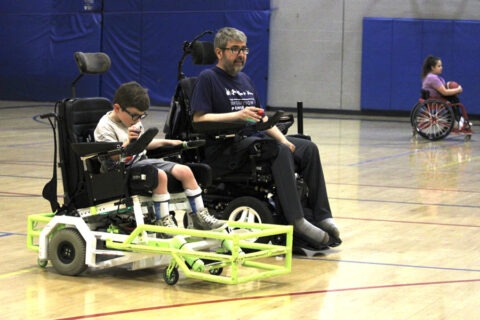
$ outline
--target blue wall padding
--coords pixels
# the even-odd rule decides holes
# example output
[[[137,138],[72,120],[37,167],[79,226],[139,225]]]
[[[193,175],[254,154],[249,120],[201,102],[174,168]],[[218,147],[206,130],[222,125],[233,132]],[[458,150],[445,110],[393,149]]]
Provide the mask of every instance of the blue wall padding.
[[[421,71],[423,60],[430,54],[441,57],[444,66],[443,75],[446,81],[453,80],[459,82],[465,90],[459,97],[471,114],[480,114],[480,106],[477,102],[480,89],[480,83],[477,78],[480,71],[480,65],[477,61],[480,54],[480,45],[477,40],[480,35],[480,21],[451,20],[395,19],[389,18],[363,18],[363,36],[361,88],[361,110],[409,111],[418,99],[421,87]]]
[[[86,76],[78,83],[77,96],[89,96],[100,95],[110,98],[120,83],[135,80],[149,89],[153,104],[169,104],[177,81],[177,68],[184,41],[189,41],[204,30],[216,31],[223,26],[237,27],[247,34],[251,54],[245,70],[257,85],[263,103],[265,104],[267,95],[268,57],[270,1],[229,0],[225,1],[207,0],[85,0],[70,1],[52,0],[20,1],[8,0],[0,4],[0,42],[5,49],[0,52],[0,100],[21,100],[54,101],[71,95],[71,83],[78,73],[72,56],[75,51],[93,52],[98,51],[106,52],[112,60],[112,68],[103,76]],[[184,72],[188,75],[195,75],[208,66],[193,66],[189,56],[184,63]],[[213,34],[201,39],[213,41]]]
[[[71,82],[78,72],[73,57],[74,51],[97,51],[100,45],[101,26],[99,14],[94,13],[90,14],[62,13],[64,14],[5,14],[0,19],[0,41],[2,48],[0,55],[0,100],[23,100],[54,101],[69,95],[71,91]],[[93,77],[87,81],[83,81],[78,89],[85,88],[91,93],[98,92],[99,84],[99,77]]]
[[[393,25],[389,19],[377,19],[371,23],[364,23],[363,33],[376,36],[363,36],[362,63],[362,80],[361,84],[362,100],[361,106],[369,106],[370,109],[383,109],[390,105],[391,75],[391,69],[392,69],[390,56],[392,49],[392,33]]]
[[[108,0],[104,2],[104,10],[107,12],[117,12],[148,11],[152,12],[157,11],[182,11],[187,12],[206,11],[211,12],[229,10],[240,10],[253,11],[269,9],[270,7],[270,0],[221,0],[177,0],[173,1],[167,0],[132,0],[130,1]]]

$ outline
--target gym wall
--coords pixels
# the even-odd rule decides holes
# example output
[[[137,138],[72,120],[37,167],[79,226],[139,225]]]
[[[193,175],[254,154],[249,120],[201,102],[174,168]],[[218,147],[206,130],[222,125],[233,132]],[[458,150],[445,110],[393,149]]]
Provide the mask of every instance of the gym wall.
[[[480,1],[476,0],[411,0],[407,1],[389,0],[271,0],[271,8],[268,98],[268,104],[275,107],[294,107],[297,101],[303,101],[306,109],[326,109],[348,111],[359,111],[361,106],[363,61],[374,58],[362,54],[363,21],[365,17],[371,17],[443,20],[480,20]],[[408,66],[416,71],[408,81],[417,83],[407,104],[410,108],[418,98],[418,83],[421,64]],[[477,41],[478,33],[467,46],[455,48],[456,52],[469,50]],[[465,88],[479,99],[478,90]],[[478,58],[468,61],[472,65],[478,65]],[[446,70],[452,78],[455,74],[450,74],[450,64],[446,65]],[[406,56],[404,65],[413,59]],[[386,105],[384,110],[391,110],[390,105]],[[451,41],[446,35],[444,43]],[[469,110],[474,106],[469,104]],[[362,105],[363,108],[372,106]],[[408,86],[401,89],[408,90]]]
[[[183,53],[183,42],[191,40],[205,30],[215,31],[224,26],[238,27],[248,35],[250,48],[255,54],[248,64],[246,70],[258,86],[261,99],[266,103],[266,84],[268,73],[268,60],[270,0],[227,0],[223,1],[209,0],[81,0],[73,1],[51,0],[3,0],[0,4],[0,39],[3,48],[0,52],[0,100],[54,101],[71,95],[71,83],[78,73],[73,57],[75,51],[91,52],[102,51],[108,54],[112,61],[112,68],[103,76],[87,75],[80,81],[76,91],[78,96],[91,96],[100,95],[110,98],[120,83],[136,80],[149,89],[153,105],[169,105],[177,80],[177,65]],[[201,70],[210,66],[194,67],[190,58],[186,58],[183,71],[188,75],[196,75]],[[213,34],[201,39],[213,41]]]
[[[117,23],[110,28],[122,29],[122,14],[145,13],[144,28],[153,15],[167,19],[170,14],[176,13],[178,19],[169,22],[168,29],[158,29],[156,34],[168,37],[168,42],[162,38],[148,39],[149,33],[143,32],[142,48],[134,38],[133,51],[128,53],[128,58],[137,55],[136,50],[152,49],[147,56],[154,58],[153,71],[144,70],[147,64],[140,65],[148,86],[157,101],[165,100],[171,94],[176,75],[176,67],[183,41],[188,40],[205,29],[213,29],[228,24],[238,23],[238,27],[248,27],[249,46],[262,45],[251,52],[246,71],[256,73],[254,79],[259,87],[266,86],[262,93],[266,95],[267,104],[274,107],[294,107],[297,101],[303,101],[305,108],[356,111],[373,106],[362,104],[362,68],[365,57],[362,53],[364,17],[371,17],[442,20],[480,20],[480,0],[413,0],[409,1],[387,0],[272,0],[268,1],[252,0],[144,0],[70,0],[0,0],[0,99],[54,100],[70,94],[70,84],[77,71],[72,58],[74,50],[93,51],[109,36],[98,31],[102,21],[99,11],[103,10]],[[121,61],[113,61],[112,71],[106,75],[120,81],[130,80],[137,70],[125,68],[130,61],[126,59]],[[98,89],[97,77],[89,75],[90,79],[81,81],[78,94],[91,95],[90,86]],[[119,39],[111,44],[111,49],[120,52],[129,50]],[[419,81],[419,66],[412,65],[410,83]],[[412,87],[412,95],[408,107],[418,98],[418,89]],[[473,39],[468,47],[456,48],[457,51],[468,51],[477,39]],[[187,60],[185,64],[186,71],[196,72]],[[120,65],[126,74],[115,75]],[[464,95],[476,93],[466,86]],[[256,66],[265,65],[263,71],[252,70]],[[255,34],[259,25],[264,36]],[[167,26],[158,20],[154,27]],[[451,65],[446,63],[446,72],[452,72]],[[222,22],[215,20],[224,11]],[[135,20],[135,29],[143,24]],[[384,110],[391,110],[391,105],[386,105]],[[116,10],[112,6],[124,6]],[[476,58],[471,64],[479,64]]]

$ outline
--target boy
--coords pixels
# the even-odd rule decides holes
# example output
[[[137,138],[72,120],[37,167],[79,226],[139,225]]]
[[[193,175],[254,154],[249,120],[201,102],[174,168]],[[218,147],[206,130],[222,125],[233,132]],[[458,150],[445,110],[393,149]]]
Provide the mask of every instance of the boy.
[[[147,159],[145,150],[140,154],[136,155],[127,161],[127,167],[134,168],[145,166],[153,166],[157,168],[158,180],[158,185],[152,190],[153,194],[152,199],[154,203],[156,219],[155,224],[167,227],[177,227],[169,212],[169,205],[170,195],[167,189],[167,172],[181,182],[190,203],[192,210],[189,214],[192,219],[194,228],[204,230],[219,230],[225,228],[226,224],[212,216],[204,206],[200,188],[191,170],[188,166],[159,159]],[[108,112],[101,118],[94,132],[95,141],[102,142],[123,142],[123,147],[136,140],[144,131],[141,120],[146,117],[150,105],[150,101],[147,90],[136,82],[132,81],[121,85],[115,93],[113,101],[113,110]],[[181,140],[153,139],[146,149],[154,149],[164,146],[182,144]]]

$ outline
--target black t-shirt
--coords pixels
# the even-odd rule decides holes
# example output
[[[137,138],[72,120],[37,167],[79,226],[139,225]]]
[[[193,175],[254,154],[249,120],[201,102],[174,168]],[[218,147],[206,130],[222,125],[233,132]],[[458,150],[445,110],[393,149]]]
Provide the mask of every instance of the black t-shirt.
[[[233,77],[221,69],[216,67],[202,71],[199,76],[191,100],[192,111],[201,111],[207,113],[224,113],[237,111],[249,106],[260,107],[260,101],[255,88],[249,76],[242,72]]]

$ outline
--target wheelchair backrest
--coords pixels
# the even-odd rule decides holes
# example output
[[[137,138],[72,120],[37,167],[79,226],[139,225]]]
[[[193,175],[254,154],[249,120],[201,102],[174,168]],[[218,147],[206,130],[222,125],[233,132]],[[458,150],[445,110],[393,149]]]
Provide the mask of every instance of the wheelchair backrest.
[[[83,168],[83,164],[79,157],[72,149],[72,144],[83,142],[94,142],[93,133],[96,126],[100,119],[104,114],[112,109],[111,102],[105,98],[98,97],[96,98],[90,98],[68,99],[58,102],[56,106],[58,118],[59,154],[60,161],[59,165],[61,169],[64,193],[64,201],[67,206],[73,208],[81,208],[94,205],[86,186],[85,176]]]
[[[430,92],[428,90],[422,89],[421,90],[421,99],[427,100],[427,98],[428,100],[430,96]]]
[[[196,77],[181,79],[177,85],[176,90],[171,102],[170,108],[164,128],[165,138],[170,139],[190,140],[193,129],[192,131],[192,116],[190,104],[190,99],[192,95],[197,79]]]
[[[192,119],[192,114],[190,105],[190,101],[197,79],[196,77],[185,77],[181,69],[183,65],[184,60],[187,55],[191,55],[193,64],[198,65],[211,65],[215,63],[217,59],[212,42],[200,41],[195,40],[190,43],[185,43],[183,48],[184,54],[180,60],[178,74],[179,80],[173,97],[171,103],[169,113],[167,117],[163,132],[165,133],[165,138],[172,139],[188,140],[193,138]],[[203,32],[197,39],[205,34],[210,32]]]

